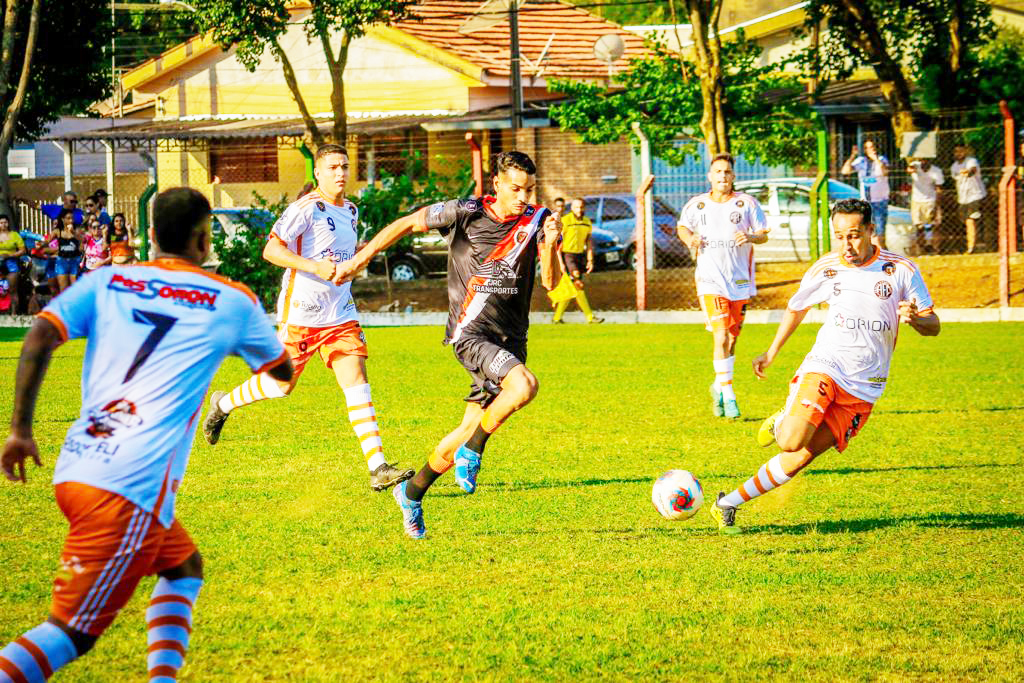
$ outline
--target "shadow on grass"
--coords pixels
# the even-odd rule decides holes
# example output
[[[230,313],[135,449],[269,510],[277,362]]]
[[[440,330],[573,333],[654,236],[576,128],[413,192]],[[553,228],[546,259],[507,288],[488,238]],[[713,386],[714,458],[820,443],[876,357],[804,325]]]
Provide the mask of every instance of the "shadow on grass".
[[[480,492],[490,491],[507,492],[552,489],[573,489],[571,488],[621,484],[653,484],[655,477],[650,476],[631,478],[587,479],[567,481],[511,482],[480,482]],[[460,497],[466,495],[452,482],[451,486],[447,486],[444,490],[431,489],[431,495],[442,497]],[[731,474],[702,473],[701,479],[710,478],[733,479],[740,478],[741,475]]]
[[[884,410],[872,411],[872,415],[886,414],[891,415],[933,414],[962,413],[962,409],[949,409],[919,408],[921,409],[893,410]],[[994,406],[978,408],[971,408],[980,412],[994,412],[1015,411],[1024,410],[1024,406],[1014,405],[1009,406]]]
[[[916,465],[870,468],[844,468],[822,469],[807,469],[805,475],[820,475],[824,474],[835,475],[877,473],[899,471],[913,471],[988,468],[1024,467],[1024,463],[981,463],[977,464],[951,465]]]
[[[1024,528],[1024,515],[1007,513],[1009,514],[938,514],[926,516],[869,519],[829,520],[812,523],[792,525],[767,525],[744,527],[746,533],[768,533],[798,535],[814,533],[823,534],[869,532],[892,527],[919,527],[979,530],[994,529],[1015,529]]]

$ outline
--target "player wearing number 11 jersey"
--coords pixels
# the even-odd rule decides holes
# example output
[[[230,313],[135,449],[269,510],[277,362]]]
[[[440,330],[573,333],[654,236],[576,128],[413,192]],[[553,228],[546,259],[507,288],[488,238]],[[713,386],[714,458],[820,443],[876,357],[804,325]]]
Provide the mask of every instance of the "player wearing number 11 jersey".
[[[753,360],[754,371],[761,379],[790,335],[795,331],[811,306],[827,302],[829,311],[813,346],[791,382],[790,395],[783,410],[766,420],[758,439],[764,447],[776,440],[781,451],[740,487],[728,495],[720,493],[717,502],[708,507],[724,532],[735,531],[735,511],[740,505],[785,483],[832,446],[842,453],[849,441],[863,428],[888,379],[890,363],[901,321],[925,337],[938,335],[940,322],[933,310],[930,294],[916,265],[904,257],[872,245],[871,206],[859,198],[838,201],[832,209],[834,242],[838,248],[815,263],[805,274],[796,294],[791,298],[770,350]]]
[[[183,663],[192,623],[192,609],[203,579],[201,556],[175,514],[175,499],[185,471],[201,405],[214,374],[226,355],[240,355],[253,370],[286,382],[292,376],[292,365],[256,297],[244,286],[206,272],[199,267],[210,251],[210,206],[205,197],[190,188],[175,188],[159,194],[154,205],[154,232],[159,258],[133,267],[104,267],[86,276],[43,310],[26,337],[17,374],[12,432],[3,449],[2,468],[8,479],[25,481],[24,460],[41,463],[31,430],[34,405],[52,351],[67,339],[87,338],[83,368],[81,412],[66,434],[54,473],[57,502],[71,526],[62,550],[49,619],[0,650],[0,683],[47,680],[56,670],[88,651],[125,605],[144,576],[159,575],[147,613],[149,680],[154,683],[173,681]]]

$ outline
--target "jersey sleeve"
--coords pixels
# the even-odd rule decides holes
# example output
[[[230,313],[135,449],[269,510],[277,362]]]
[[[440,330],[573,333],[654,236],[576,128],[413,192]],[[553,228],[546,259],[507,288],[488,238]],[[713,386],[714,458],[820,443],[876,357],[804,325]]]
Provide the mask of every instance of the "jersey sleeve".
[[[758,201],[751,196],[749,202],[748,217],[749,229],[750,233],[767,232],[770,230],[763,210]]]
[[[683,208],[677,222],[677,227],[680,226],[688,229],[692,232],[697,232],[695,228],[697,224],[695,213],[695,202],[691,199]]]
[[[417,222],[420,229],[419,231],[438,230],[441,234],[446,236],[456,225],[460,217],[467,211],[466,202],[470,200],[453,199],[436,203],[421,209]]]
[[[38,316],[46,319],[56,326],[65,340],[87,337],[94,327],[97,308],[96,304],[97,290],[105,280],[105,269],[85,275],[53,301]]]
[[[293,242],[307,230],[310,224],[310,215],[307,211],[308,205],[300,206],[296,203],[288,207],[284,213],[273,226],[271,234],[277,237],[287,243]]]
[[[803,276],[797,292],[792,296],[787,304],[788,309],[794,311],[803,311],[817,304],[827,301],[831,292],[830,281],[825,275],[825,269],[816,264]]]
[[[287,358],[287,354],[282,344],[278,339],[261,305],[257,303],[251,305],[248,319],[242,330],[233,353],[243,359],[256,375],[275,366]]]
[[[933,302],[920,270],[915,267],[906,288],[901,300],[910,300],[915,302],[918,308],[919,314],[926,315],[933,312]]]

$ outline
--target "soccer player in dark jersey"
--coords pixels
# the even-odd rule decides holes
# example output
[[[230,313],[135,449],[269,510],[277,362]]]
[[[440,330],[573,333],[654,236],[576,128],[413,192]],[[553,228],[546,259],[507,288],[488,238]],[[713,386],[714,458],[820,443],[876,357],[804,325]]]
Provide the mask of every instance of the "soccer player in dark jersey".
[[[525,365],[530,302],[535,278],[535,260],[540,259],[542,285],[549,290],[561,279],[562,269],[557,249],[560,238],[560,222],[548,209],[530,203],[535,194],[536,166],[526,153],[511,151],[497,154],[492,164],[495,196],[449,200],[429,206],[388,225],[349,261],[339,264],[335,282],[347,280],[367,266],[373,256],[411,232],[437,229],[449,244],[448,270],[449,314],[444,343],[453,347],[455,355],[473,379],[462,424],[442,439],[424,466],[413,478],[394,488],[394,495],[403,512],[405,531],[411,538],[423,538],[425,531],[421,503],[424,494],[437,478],[454,466],[457,483],[467,493],[474,493],[486,441],[513,413],[527,405],[536,395],[539,381]]]

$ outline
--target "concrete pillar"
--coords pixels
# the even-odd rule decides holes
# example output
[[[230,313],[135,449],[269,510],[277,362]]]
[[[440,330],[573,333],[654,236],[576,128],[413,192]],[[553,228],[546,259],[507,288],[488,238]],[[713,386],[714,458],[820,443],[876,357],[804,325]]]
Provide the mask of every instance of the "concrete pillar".
[[[107,209],[111,216],[114,212],[115,180],[115,153],[113,141],[103,141],[102,143],[105,149],[106,189],[108,194],[107,201]]]
[[[55,146],[62,150],[63,156],[64,178],[64,191],[68,192],[72,191],[73,172],[73,142],[69,141],[52,141]]]

